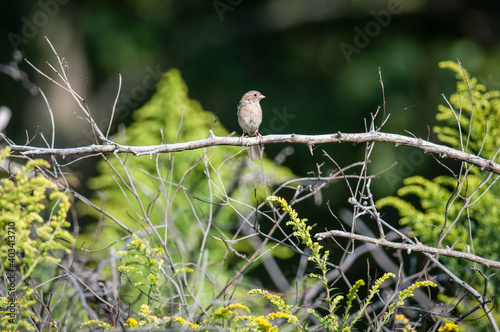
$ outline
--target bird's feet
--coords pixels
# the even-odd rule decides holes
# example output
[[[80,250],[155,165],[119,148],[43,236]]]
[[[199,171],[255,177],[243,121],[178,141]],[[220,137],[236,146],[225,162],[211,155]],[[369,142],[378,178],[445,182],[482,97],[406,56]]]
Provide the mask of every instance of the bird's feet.
[[[256,133],[258,135],[256,135],[259,140],[260,144],[262,144],[262,141],[263,137],[257,130]]]

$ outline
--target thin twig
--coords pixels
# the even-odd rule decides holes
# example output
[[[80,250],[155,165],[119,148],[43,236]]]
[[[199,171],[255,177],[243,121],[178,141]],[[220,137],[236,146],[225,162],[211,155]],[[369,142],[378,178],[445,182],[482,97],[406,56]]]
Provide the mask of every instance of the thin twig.
[[[108,138],[111,129],[116,108],[121,91],[122,81],[122,76],[123,75],[119,74],[119,81],[117,94],[113,105],[112,112],[110,119],[109,125],[105,137]]]

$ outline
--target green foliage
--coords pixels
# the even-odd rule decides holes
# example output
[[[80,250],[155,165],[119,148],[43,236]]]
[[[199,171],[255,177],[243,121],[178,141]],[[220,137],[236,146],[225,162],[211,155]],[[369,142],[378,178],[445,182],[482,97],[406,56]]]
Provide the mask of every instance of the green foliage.
[[[81,324],[82,327],[90,328],[90,329],[94,328],[98,328],[109,329],[111,328],[110,324],[101,321],[95,320],[91,320]]]
[[[230,276],[233,262],[229,260],[219,265],[212,262],[220,262],[227,249],[223,242],[211,239],[209,235],[221,237],[221,231],[226,236],[239,226],[239,216],[231,205],[252,200],[255,194],[258,199],[264,200],[265,194],[262,172],[258,160],[251,162],[242,147],[220,146],[168,154],[155,154],[143,156],[121,155],[110,155],[96,165],[100,175],[90,180],[88,185],[96,192],[92,200],[120,222],[141,238],[149,237],[145,248],[129,248],[128,254],[121,248],[125,260],[121,271],[132,281],[120,293],[131,299],[131,295],[144,296],[133,308],[136,312],[149,293],[143,292],[145,287],[153,290],[163,286],[153,284],[164,282],[159,279],[160,260],[164,261],[162,277],[174,293],[178,291],[189,293],[187,301],[191,301],[191,288],[196,289],[197,301],[204,302],[212,300],[213,288],[222,289]],[[212,131],[215,136],[226,136],[230,134],[216,118],[214,114],[203,109],[199,102],[188,97],[188,89],[178,70],[173,69],[164,74],[151,99],[142,107],[133,113],[134,122],[114,138],[121,143],[132,145],[151,145],[193,141],[210,137]],[[122,244],[122,237],[131,236],[114,222],[106,220],[106,224],[96,241],[93,225],[77,239],[85,248],[97,242],[101,248],[106,244]],[[284,167],[276,166],[271,160],[263,158],[266,186],[281,182],[292,176],[291,171]],[[101,213],[81,203],[78,207],[98,218],[102,218]],[[168,279],[184,278],[180,284],[184,289],[176,289]],[[200,267],[192,273],[186,269],[187,265]],[[155,302],[161,303],[160,293],[156,292]],[[105,251],[91,256],[97,260]],[[132,242],[138,244],[139,238],[135,238]],[[156,253],[153,248],[162,248]],[[240,296],[247,290],[241,290]]]
[[[307,310],[314,315],[321,323],[326,331],[351,331],[372,302],[373,297],[379,293],[382,283],[390,277],[396,277],[391,273],[386,273],[378,279],[370,289],[366,298],[361,304],[356,316],[349,321],[351,314],[351,310],[358,291],[365,284],[363,280],[358,280],[351,288],[346,297],[346,302],[344,308],[344,316],[341,318],[334,313],[340,308],[344,296],[338,295],[332,299],[330,294],[335,290],[328,285],[329,281],[327,277],[328,268],[327,265],[329,254],[328,250],[322,253],[323,247],[317,242],[313,242],[310,234],[311,226],[306,225],[307,219],[299,219],[296,211],[290,207],[286,201],[282,198],[274,196],[267,197],[268,201],[279,203],[280,207],[289,214],[291,220],[286,224],[293,226],[294,231],[293,235],[299,238],[309,249],[311,253],[308,259],[314,262],[317,268],[321,270],[321,274],[310,273],[310,277],[322,280],[323,286],[326,292],[327,315],[322,316],[316,311],[312,309]],[[397,308],[403,305],[405,300],[414,295],[414,290],[420,287],[437,287],[432,281],[422,281],[414,284],[399,293],[397,299],[391,303],[380,322],[373,322],[379,327],[385,325],[394,314]],[[301,331],[306,329],[300,326]]]
[[[495,260],[500,259],[500,245],[496,240],[500,235],[500,186],[488,177],[490,173],[482,172],[478,167],[463,166],[468,169],[468,175],[459,182],[451,176],[440,176],[430,180],[417,175],[404,180],[404,187],[398,190],[398,197],[389,197],[381,199],[377,202],[378,207],[390,206],[395,207],[401,215],[400,224],[412,226],[413,236],[418,236],[420,241],[428,245],[435,245],[444,226],[445,236],[442,241],[443,246],[454,246],[459,250],[466,250],[467,246],[473,247],[475,254]],[[458,77],[457,92],[450,97],[449,101],[452,107],[440,105],[437,117],[446,126],[435,126],[434,130],[441,140],[460,150],[467,148],[468,152],[480,155],[486,159],[496,158],[497,149],[500,144],[500,91],[488,91],[484,85],[478,83],[476,78],[472,77],[454,62],[441,62],[440,67],[453,70]],[[421,206],[414,206],[402,197],[410,199],[412,195],[417,196]],[[461,274],[462,265],[450,264],[450,269],[455,273]],[[446,264],[451,258],[442,258]],[[472,93],[474,104],[470,101]],[[470,141],[468,139],[470,126]]]
[[[397,191],[398,197],[386,197],[377,202],[378,207],[392,206],[397,209],[401,217],[400,224],[412,226],[412,236],[417,236],[422,243],[433,246],[440,242],[441,246],[453,247],[457,250],[466,251],[469,247],[476,255],[494,260],[500,260],[500,244],[497,240],[500,236],[500,186],[496,176],[463,162],[461,175],[459,179],[449,176],[440,176],[433,179],[426,179],[420,176],[412,176],[404,180],[404,186]],[[440,105],[436,117],[443,125],[435,126],[434,131],[440,140],[455,148],[498,162],[498,148],[500,144],[500,91],[489,91],[465,70],[462,70],[458,64],[451,62],[442,62],[439,67],[450,69],[456,73],[457,81],[457,92],[449,98],[450,105]],[[468,264],[456,264],[456,259],[448,257],[439,258],[454,274],[472,277],[473,272]],[[498,278],[493,278],[490,290],[500,286]],[[478,288],[484,287],[483,278],[476,278],[475,283]],[[414,205],[408,201],[416,196],[420,205]]]
[[[421,281],[415,283],[404,290],[398,293],[398,297],[397,300],[390,304],[388,311],[384,313],[384,317],[382,322],[382,326],[383,325],[388,322],[390,317],[394,314],[397,308],[403,305],[405,300],[410,297],[414,297],[414,292],[417,288],[422,287],[436,287],[437,285],[430,281]]]
[[[410,225],[412,229],[412,236],[418,236],[420,241],[428,245],[432,245],[436,243],[445,221],[445,214],[448,199],[453,195],[457,182],[452,177],[442,176],[429,180],[419,176],[412,176],[404,180],[404,187],[400,188],[397,193],[401,197],[417,196],[423,211],[402,198],[394,197],[381,198],[377,203],[377,207],[392,206],[399,211],[401,218],[399,222],[403,225]],[[455,245],[456,250],[465,250],[465,246],[469,244],[469,224],[463,210],[464,201],[456,201],[448,209],[447,235],[442,244],[450,246]],[[469,211],[476,212],[470,215],[483,215],[484,203],[492,204],[494,197],[487,192],[479,202],[471,207]],[[477,187],[480,180],[472,175],[468,177],[469,187]],[[478,248],[477,254],[497,255],[495,252],[491,253],[484,249]],[[481,231],[476,223],[472,223],[470,226],[474,234]],[[463,186],[460,194],[464,195],[468,187]],[[485,190],[481,190],[475,195],[476,199]],[[451,223],[458,217],[458,221],[451,227]],[[495,204],[491,206],[496,211]]]
[[[467,152],[495,161],[497,157],[496,152],[497,148],[500,144],[500,91],[488,91],[485,85],[478,83],[478,79],[470,76],[466,70],[462,70],[458,64],[450,61],[439,63],[440,68],[450,69],[456,73],[457,83],[457,92],[448,99],[453,109],[448,105],[438,105],[439,112],[436,116],[437,120],[441,121],[446,125],[442,126],[436,126],[433,128],[439,139],[453,147],[462,150],[462,147],[467,147]],[[481,173],[477,170],[473,170],[477,174]],[[470,141],[469,138],[469,127],[470,129]]]
[[[248,295],[258,294],[272,304],[277,310],[263,315],[259,313],[254,314],[250,308],[240,303],[234,303],[212,311],[204,320],[198,323],[193,323],[180,316],[164,315],[161,309],[153,310],[149,304],[142,303],[136,317],[129,317],[125,325],[129,328],[180,328],[191,331],[203,331],[220,328],[228,331],[277,332],[280,326],[289,327],[286,323],[291,324],[295,330],[309,331],[307,324],[302,324],[297,314],[301,309],[292,305],[287,305],[282,297],[261,289],[249,290]],[[345,297],[341,294],[331,299],[330,294],[335,290],[330,287],[326,274],[328,270],[327,266],[328,252],[322,252],[322,246],[313,241],[310,233],[311,227],[306,225],[307,219],[300,219],[296,213],[282,197],[270,196],[269,201],[279,203],[281,208],[288,213],[291,219],[287,224],[293,226],[295,235],[312,251],[309,258],[321,272],[321,274],[310,274],[310,278],[322,280],[327,296],[326,300],[328,315],[322,316],[317,311],[309,308],[307,312],[313,314],[321,323],[326,331],[335,331],[342,332],[351,331],[364,314],[376,295],[380,293],[382,283],[390,277],[396,277],[391,273],[387,273],[375,281],[374,285],[368,290],[368,295],[360,304],[356,315],[352,315],[354,301],[360,288],[366,284],[363,280],[358,280],[351,288]],[[124,256],[126,262],[118,270],[136,273],[146,280],[144,271],[152,271],[155,276],[157,268],[163,264],[155,258],[161,251],[150,250],[150,244],[134,236],[134,240],[128,246],[128,250],[116,254]],[[388,309],[380,315],[380,320],[372,322],[373,326],[379,329],[388,322],[395,312],[397,308],[403,305],[406,299],[413,296],[416,288],[423,287],[435,287],[435,283],[428,281],[420,281],[399,292],[396,299],[388,303]],[[150,288],[142,291],[150,293],[155,286],[156,297],[161,298],[165,289],[150,282]],[[88,327],[110,327],[103,321],[89,321],[81,325]],[[340,317],[334,313],[344,305],[344,315]],[[256,306],[260,308],[265,306]]]
[[[70,206],[70,201],[66,194],[58,190],[57,185],[36,171],[37,167],[51,167],[45,160],[32,160],[20,169],[15,169],[11,177],[0,179],[0,223],[1,235],[0,254],[2,265],[0,273],[8,277],[8,296],[0,298],[0,308],[10,308],[10,303],[15,303],[15,308],[0,319],[0,328],[13,330],[20,329],[33,329],[30,319],[37,320],[31,308],[36,302],[33,297],[34,289],[25,283],[43,263],[57,263],[61,260],[53,254],[61,250],[70,253],[67,244],[75,242],[72,235],[65,229],[71,225],[65,220]],[[9,156],[9,147],[0,152],[0,162]]]
[[[317,242],[313,242],[310,231],[313,228],[305,223],[309,220],[298,218],[297,212],[289,206],[285,199],[271,195],[267,200],[273,202],[279,203],[283,211],[286,211],[289,215],[291,220],[285,224],[293,226],[293,235],[299,238],[311,251],[311,256],[307,257],[309,261],[313,261],[320,269],[323,273],[322,275],[312,274],[309,276],[324,280],[326,278],[326,274],[329,270],[327,266],[329,255],[329,251],[325,251],[322,255],[320,251],[324,248]]]
[[[161,275],[160,271],[165,261],[161,257],[162,249],[152,248],[146,240],[146,242],[140,239],[134,234],[133,236],[134,240],[127,245],[127,251],[120,251],[115,254],[118,256],[124,255],[122,266],[118,267],[118,271],[126,273],[132,282],[133,289],[136,289],[141,292],[148,293],[154,292],[157,298],[161,298],[160,285]],[[127,287],[122,287],[122,293],[125,292],[130,298],[132,290]]]
[[[211,191],[211,186],[231,186],[231,181],[238,181],[239,174],[250,174],[248,186],[235,186],[234,192],[230,192],[232,198],[249,197],[252,193],[252,185],[258,182],[257,168],[254,164],[247,166],[246,152],[235,158],[228,159],[241,151],[241,147],[209,147],[203,150],[190,150],[174,154],[161,154],[136,157],[126,156],[119,160],[113,154],[108,161],[101,161],[97,167],[101,175],[89,180],[89,186],[99,194],[93,199],[98,205],[104,204],[106,211],[133,230],[139,230],[152,225],[176,223],[182,233],[188,246],[193,246],[200,243],[201,230],[194,215],[192,199],[197,199],[220,203]],[[210,129],[216,136],[226,136],[230,133],[216,119],[214,114],[203,109],[199,102],[188,97],[188,89],[178,70],[173,69],[165,73],[151,99],[133,114],[134,122],[116,137],[120,143],[135,145],[152,145],[165,143],[186,142],[210,137]],[[276,167],[270,160],[265,159],[266,178],[271,184],[283,181],[293,174],[285,167]],[[231,227],[236,217],[232,209],[221,206],[219,212],[219,227],[226,228]],[[123,230],[116,227],[107,227],[103,232],[102,236],[108,243],[125,234]],[[199,218],[205,219],[210,213],[213,206],[197,200],[196,207]],[[258,193],[260,197],[265,197],[263,191],[259,188]],[[98,216],[98,212],[92,211],[94,215]]]
[[[216,320],[220,320],[224,323],[225,322],[231,322],[235,317],[239,316],[239,311],[243,311],[250,314],[251,310],[248,307],[241,304],[235,303],[237,304],[232,304],[224,307],[217,310],[206,319],[203,323],[205,325],[211,323]]]
[[[282,311],[274,312],[261,316],[251,315],[251,310],[246,306],[239,303],[235,303],[223,307],[213,312],[208,318],[197,324],[188,321],[182,317],[178,316],[165,316],[155,315],[148,304],[141,305],[137,319],[133,317],[128,318],[125,326],[132,330],[136,327],[182,329],[188,331],[202,331],[213,330],[217,326],[225,327],[224,330],[237,332],[248,331],[253,331],[257,332],[264,331],[278,331],[278,327],[272,323],[274,320],[285,319],[293,323],[299,321],[293,314]],[[279,296],[270,294],[265,291],[257,290],[252,290],[249,294],[259,293],[264,297],[271,300],[271,302],[277,306],[285,309],[292,306],[285,306],[283,301]],[[101,321],[92,320],[82,324],[82,327],[102,327],[109,329],[109,325]]]
[[[269,319],[282,318],[287,318],[288,322],[297,325],[299,321],[297,317],[292,314],[293,305],[286,305],[283,299],[279,295],[272,294],[267,291],[259,289],[252,289],[248,294],[250,295],[255,294],[259,294],[263,297],[269,300],[273,305],[277,307],[278,311],[267,315]]]

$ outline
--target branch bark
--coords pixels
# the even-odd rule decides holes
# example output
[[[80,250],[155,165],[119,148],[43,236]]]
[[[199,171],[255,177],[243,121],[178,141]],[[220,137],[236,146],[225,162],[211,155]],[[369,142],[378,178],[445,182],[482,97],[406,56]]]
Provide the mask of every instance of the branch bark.
[[[337,236],[361,241],[371,243],[382,246],[410,251],[423,252],[435,255],[440,255],[464,259],[489,267],[500,269],[500,262],[486,259],[476,255],[450,249],[443,249],[422,245],[424,244],[413,244],[393,242],[380,238],[378,239],[343,231],[331,230],[332,231],[323,232],[315,234],[315,238],[319,240],[329,237],[333,237]]]
[[[75,155],[83,155],[101,153],[130,153],[136,156],[185,151],[221,145],[236,146],[251,146],[261,144],[293,143],[307,145],[312,153],[312,146],[319,144],[332,143],[350,143],[383,142],[412,147],[420,149],[425,152],[437,154],[441,158],[449,158],[470,163],[490,172],[500,174],[500,164],[478,156],[421,139],[400,135],[373,131],[362,133],[341,133],[321,135],[298,135],[294,134],[282,135],[266,135],[262,139],[246,137],[242,139],[235,137],[214,137],[190,142],[145,146],[130,146],[114,143],[103,145],[92,145],[74,148],[48,148],[14,145],[10,145],[13,152],[31,156],[50,155],[65,157]]]

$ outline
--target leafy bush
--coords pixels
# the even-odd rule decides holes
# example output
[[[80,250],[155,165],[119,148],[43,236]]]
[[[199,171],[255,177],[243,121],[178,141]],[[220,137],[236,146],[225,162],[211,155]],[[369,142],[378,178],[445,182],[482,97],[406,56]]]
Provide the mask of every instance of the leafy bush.
[[[376,205],[381,208],[388,206],[396,208],[401,216],[400,225],[410,225],[413,235],[427,245],[442,247],[450,247],[498,261],[500,257],[500,244],[497,240],[500,236],[500,185],[498,176],[463,162],[458,168],[449,169],[453,176],[439,176],[431,180],[420,176],[413,176],[404,180],[404,186],[397,191],[398,197],[387,197],[379,200]],[[457,150],[465,151],[483,158],[498,162],[498,148],[500,144],[500,91],[490,91],[456,63],[450,62],[442,62],[439,67],[449,69],[456,73],[457,81],[457,92],[451,96],[447,105],[440,105],[436,117],[443,125],[433,127],[439,139]],[[457,259],[448,257],[439,258],[454,274],[466,276],[477,289],[484,289],[484,278],[474,278],[476,271],[471,265],[457,263]],[[494,278],[490,281],[493,287],[488,287],[488,296],[494,296],[494,290],[500,286],[500,279]],[[478,269],[489,275],[488,269],[477,265]],[[418,205],[410,202],[413,196],[418,198]]]
[[[0,298],[0,307],[8,309],[1,312],[0,328],[7,330],[25,329],[30,330],[35,329],[29,320],[38,320],[31,307],[35,304],[35,287],[47,280],[37,280],[36,276],[47,266],[43,263],[60,263],[57,253],[61,251],[69,253],[68,245],[74,242],[73,236],[66,230],[70,225],[66,220],[70,204],[68,196],[59,190],[58,185],[44,177],[42,173],[37,172],[38,168],[51,166],[43,160],[32,160],[20,169],[14,169],[7,178],[0,179],[0,228],[2,232],[0,250],[0,255],[2,263],[1,274],[6,276],[9,281],[5,290],[5,295]],[[5,148],[0,155],[0,162],[9,156],[10,148]]]

